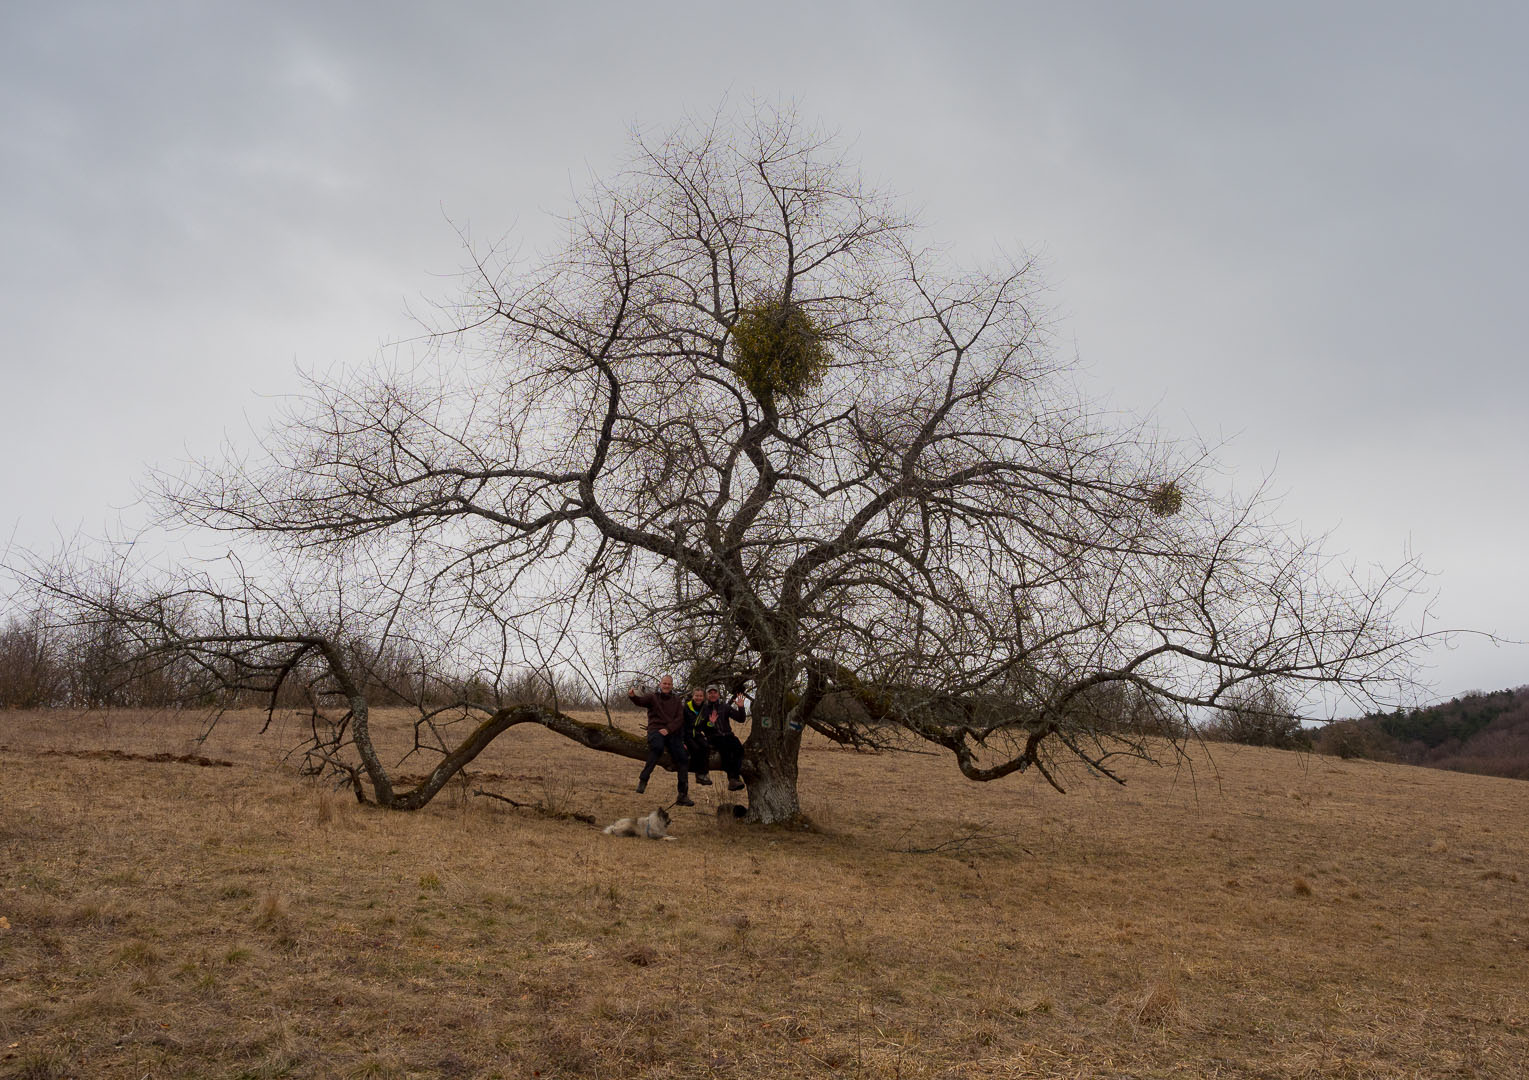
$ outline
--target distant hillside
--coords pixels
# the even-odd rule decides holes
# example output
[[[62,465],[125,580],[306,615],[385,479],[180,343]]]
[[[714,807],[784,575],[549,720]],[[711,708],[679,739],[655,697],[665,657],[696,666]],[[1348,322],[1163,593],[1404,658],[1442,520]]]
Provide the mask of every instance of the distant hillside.
[[[1328,725],[1315,739],[1318,751],[1348,757],[1366,757],[1481,774],[1529,780],[1529,685],[1513,689],[1494,692],[1472,692],[1437,705],[1416,709],[1373,714]]]

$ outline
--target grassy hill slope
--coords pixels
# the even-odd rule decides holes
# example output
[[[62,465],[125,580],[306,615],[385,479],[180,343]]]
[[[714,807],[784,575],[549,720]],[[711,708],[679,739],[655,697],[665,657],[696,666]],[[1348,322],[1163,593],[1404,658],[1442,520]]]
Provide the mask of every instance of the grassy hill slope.
[[[1494,778],[1233,746],[1198,749],[1176,767],[1131,766],[1127,788],[1076,775],[1066,798],[1026,777],[973,786],[940,757],[856,754],[813,743],[802,754],[804,802],[823,830],[809,834],[722,827],[711,811],[719,784],[675,820],[676,843],[610,839],[585,823],[521,811],[458,789],[413,816],[375,812],[297,778],[281,761],[282,730],[256,738],[256,719],[227,723],[197,747],[189,718],[7,713],[0,724],[0,1076],[677,1077],[1508,1077],[1529,1075],[1529,785]],[[672,778],[660,773],[646,797],[632,795],[636,766],[584,752],[547,733],[515,731],[484,755],[472,786],[609,821],[672,799]],[[229,767],[45,753],[46,749],[205,755]]]

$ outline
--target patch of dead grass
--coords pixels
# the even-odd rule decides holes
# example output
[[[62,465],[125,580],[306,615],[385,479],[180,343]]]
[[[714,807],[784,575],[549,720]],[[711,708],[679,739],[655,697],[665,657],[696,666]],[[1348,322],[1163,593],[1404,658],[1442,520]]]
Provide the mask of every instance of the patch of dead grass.
[[[1146,980],[1144,985],[1126,996],[1121,1005],[1121,1013],[1129,1023],[1141,1027],[1165,1029],[1182,1027],[1189,1018],[1181,998],[1178,972],[1172,969]]]
[[[260,929],[274,929],[286,926],[288,919],[287,901],[278,893],[268,892],[261,899],[256,908],[253,924]]]

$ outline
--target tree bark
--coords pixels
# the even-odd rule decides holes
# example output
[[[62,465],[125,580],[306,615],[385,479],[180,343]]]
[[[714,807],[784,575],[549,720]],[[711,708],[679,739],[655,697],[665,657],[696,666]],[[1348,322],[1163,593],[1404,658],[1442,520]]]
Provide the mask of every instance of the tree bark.
[[[788,700],[789,678],[782,672],[766,672],[760,680],[754,706],[752,730],[745,746],[743,777],[747,785],[749,798],[749,821],[762,824],[805,825],[809,822],[801,811],[797,790],[798,766],[801,732],[788,725]]]

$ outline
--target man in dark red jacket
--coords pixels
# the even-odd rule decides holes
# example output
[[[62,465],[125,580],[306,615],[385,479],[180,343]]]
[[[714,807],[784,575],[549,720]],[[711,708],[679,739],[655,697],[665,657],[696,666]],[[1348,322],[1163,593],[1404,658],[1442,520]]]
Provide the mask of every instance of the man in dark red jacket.
[[[637,786],[638,794],[645,792],[648,781],[660,758],[667,749],[678,774],[678,790],[677,805],[686,806],[695,805],[688,795],[688,759],[682,735],[682,700],[674,693],[672,676],[664,675],[660,681],[658,692],[650,694],[635,684],[629,690],[629,698],[634,704],[647,709],[647,737],[648,755]]]

